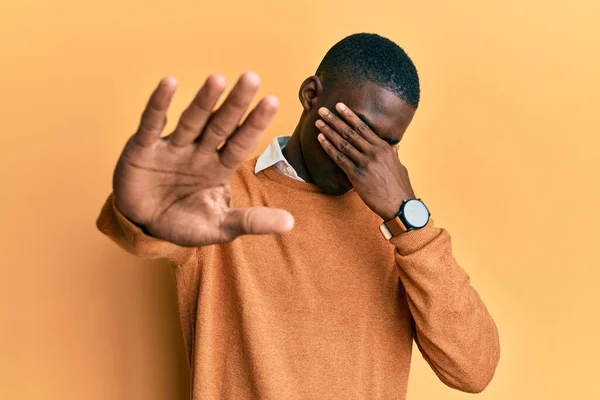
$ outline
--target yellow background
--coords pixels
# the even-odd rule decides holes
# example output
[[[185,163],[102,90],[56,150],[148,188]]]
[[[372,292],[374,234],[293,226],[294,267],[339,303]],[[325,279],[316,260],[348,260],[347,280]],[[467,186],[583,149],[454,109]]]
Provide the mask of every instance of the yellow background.
[[[599,399],[600,350],[598,233],[600,193],[599,184],[600,2],[595,0],[409,1],[158,1],[0,0],[0,220],[2,268],[0,283],[0,399],[174,399],[186,396],[188,374],[179,332],[172,276],[160,262],[141,262],[121,251],[95,230],[94,221],[111,186],[112,169],[127,137],[133,132],[148,94],[162,75],[173,74],[181,84],[171,109],[170,128],[208,73],[221,72],[232,82],[242,70],[255,69],[263,79],[261,94],[277,94],[283,106],[256,153],[275,135],[291,134],[301,111],[296,92],[303,79],[312,73],[328,48],[344,36],[359,31],[378,32],[402,45],[420,69],[423,102],[399,152],[417,192],[429,205],[437,223],[451,232],[456,256],[469,274],[499,326],[503,353],[495,379],[479,399]],[[444,387],[416,351],[408,391],[408,399],[467,399],[472,397]]]

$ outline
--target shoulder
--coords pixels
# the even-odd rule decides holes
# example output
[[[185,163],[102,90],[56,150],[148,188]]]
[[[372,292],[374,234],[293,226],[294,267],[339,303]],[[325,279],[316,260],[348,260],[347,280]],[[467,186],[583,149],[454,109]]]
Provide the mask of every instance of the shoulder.
[[[249,181],[257,180],[257,177],[255,173],[255,168],[258,157],[254,157],[245,161],[237,170],[232,179],[232,187],[237,187],[237,186]]]
[[[259,184],[258,179],[254,171],[256,163],[258,157],[253,157],[242,164],[237,170],[232,178],[231,187],[232,200],[231,205],[233,207],[245,207],[249,206],[251,194],[252,191],[256,190]]]

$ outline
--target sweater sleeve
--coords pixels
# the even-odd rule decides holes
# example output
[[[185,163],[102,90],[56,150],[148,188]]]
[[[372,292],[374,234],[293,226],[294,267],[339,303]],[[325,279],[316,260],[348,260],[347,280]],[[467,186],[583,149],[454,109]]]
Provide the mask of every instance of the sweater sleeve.
[[[458,265],[452,254],[450,235],[446,230],[434,227],[433,220],[427,226],[419,230],[407,232],[389,240],[396,247],[395,254],[399,278],[405,289],[409,307],[415,323],[415,341],[424,358],[443,382],[451,387],[465,392],[476,393],[483,391],[492,379],[499,361],[500,349],[498,332],[495,324],[478,294],[470,284],[470,279],[466,272]]]
[[[105,202],[96,221],[97,228],[104,234],[126,251],[136,256],[153,259],[166,259],[178,264],[192,255],[195,249],[184,247],[162,240],[155,238],[144,233],[142,229],[127,218],[116,207],[111,194]]]

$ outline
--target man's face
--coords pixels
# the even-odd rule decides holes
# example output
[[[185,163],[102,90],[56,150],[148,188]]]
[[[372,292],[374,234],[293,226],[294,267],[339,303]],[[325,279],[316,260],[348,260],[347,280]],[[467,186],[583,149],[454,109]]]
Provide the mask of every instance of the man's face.
[[[331,90],[324,89],[315,105],[309,112],[301,132],[301,141],[303,156],[309,173],[315,184],[326,193],[334,195],[341,195],[352,189],[352,185],[344,173],[322,148],[317,139],[319,131],[314,124],[320,117],[317,110],[321,107],[326,107],[339,116],[335,108],[335,103],[342,102],[353,111],[381,138],[392,145],[399,142],[402,138],[413,117],[416,109],[388,90],[370,82],[357,87],[350,86]]]

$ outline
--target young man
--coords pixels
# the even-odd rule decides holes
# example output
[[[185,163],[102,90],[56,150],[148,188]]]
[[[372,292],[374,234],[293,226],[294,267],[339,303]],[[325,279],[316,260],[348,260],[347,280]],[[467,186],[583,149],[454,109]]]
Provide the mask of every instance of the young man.
[[[137,132],[129,139],[115,169],[113,190],[97,222],[99,229],[129,252],[142,257],[165,258],[171,262],[177,284],[181,322],[190,363],[193,399],[405,399],[413,338],[430,366],[446,385],[468,392],[480,392],[490,383],[499,359],[499,341],[496,326],[463,270],[453,258],[448,231],[434,226],[426,205],[415,197],[406,169],[398,159],[397,147],[411,121],[419,102],[419,82],[416,68],[404,51],[390,40],[374,34],[356,34],[343,39],[328,51],[316,73],[303,82],[298,93],[303,112],[292,136],[275,138],[261,156],[246,161],[278,108],[277,99],[265,96],[240,125],[241,120],[260,84],[254,73],[244,73],[220,108],[212,112],[226,85],[222,76],[210,76],[169,136],[160,138],[175,85],[173,78],[164,78],[149,100]]]

